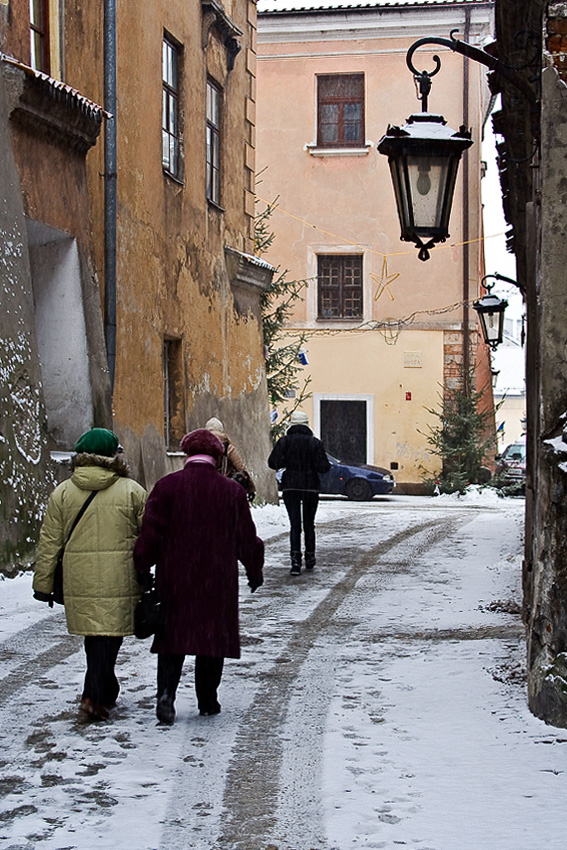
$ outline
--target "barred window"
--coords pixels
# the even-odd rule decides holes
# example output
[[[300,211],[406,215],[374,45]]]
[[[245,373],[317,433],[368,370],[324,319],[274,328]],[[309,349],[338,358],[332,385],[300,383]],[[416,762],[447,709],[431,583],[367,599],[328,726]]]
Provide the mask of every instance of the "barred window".
[[[163,107],[162,112],[162,167],[173,176],[179,176],[180,170],[180,138],[179,115],[179,58],[180,48],[169,39],[164,36],[162,50]]]
[[[364,145],[364,74],[341,74],[339,75],[321,75],[317,77],[318,130],[317,145],[322,146],[338,147],[359,146]]]
[[[362,318],[363,312],[363,292],[362,255],[319,255],[318,260],[318,317],[323,319],[328,318]]]

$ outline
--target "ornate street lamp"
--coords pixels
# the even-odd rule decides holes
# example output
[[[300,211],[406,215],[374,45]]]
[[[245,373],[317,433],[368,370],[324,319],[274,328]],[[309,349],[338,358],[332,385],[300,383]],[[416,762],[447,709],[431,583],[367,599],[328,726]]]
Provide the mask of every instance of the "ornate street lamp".
[[[484,341],[489,345],[492,350],[496,350],[497,346],[503,341],[504,315],[508,302],[491,293],[492,285],[486,285],[485,280],[489,277],[496,277],[496,275],[486,275],[481,282],[487,293],[481,300],[473,302],[473,308],[477,311],[480,321]]]
[[[378,151],[388,157],[401,227],[401,240],[414,242],[419,248],[418,258],[424,261],[430,258],[429,250],[438,242],[444,242],[449,235],[449,220],[458,168],[462,152],[472,144],[470,133],[463,127],[456,131],[447,126],[444,117],[423,112],[409,116],[406,124],[401,127],[389,126],[387,133],[378,144]]]
[[[463,126],[457,131],[447,127],[444,116],[428,113],[428,96],[431,89],[431,79],[440,69],[441,63],[438,56],[434,54],[435,69],[431,72],[417,70],[412,61],[413,55],[419,47],[431,44],[440,45],[480,62],[508,79],[524,91],[527,86],[516,74],[487,53],[455,38],[453,29],[449,39],[432,37],[419,38],[407,51],[406,62],[419,88],[422,112],[411,115],[403,127],[390,126],[377,145],[378,151],[388,157],[401,227],[401,240],[415,243],[419,249],[418,258],[424,261],[430,258],[429,250],[437,243],[445,241],[449,235],[448,227],[459,162],[462,154],[472,143],[470,132]],[[534,93],[528,90],[532,100]]]

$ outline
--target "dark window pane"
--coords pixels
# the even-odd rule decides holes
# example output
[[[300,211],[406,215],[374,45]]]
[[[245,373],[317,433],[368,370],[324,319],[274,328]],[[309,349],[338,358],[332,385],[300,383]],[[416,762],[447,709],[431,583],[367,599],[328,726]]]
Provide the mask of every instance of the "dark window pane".
[[[31,31],[30,36],[30,45],[31,49],[30,66],[36,70],[42,70],[42,38],[40,33]]]
[[[362,112],[361,103],[345,103],[343,108],[344,110],[344,117],[345,121],[361,121]]]
[[[362,294],[362,259],[361,255],[345,256],[322,256],[318,257],[318,314],[320,318],[361,318],[363,309]]]
[[[354,143],[362,141],[361,127],[361,123],[350,123],[344,125],[344,140],[349,141]]]
[[[339,106],[336,104],[321,104],[320,115],[322,123],[337,123],[339,119]]]
[[[340,75],[323,75],[318,78],[319,86],[319,95],[325,98],[353,98],[362,99],[364,92],[364,74],[348,75]]]
[[[335,143],[338,142],[338,125],[321,125],[320,139],[320,143],[325,144]]]
[[[30,0],[30,20],[31,24],[41,29],[43,28],[43,19],[42,0]]]

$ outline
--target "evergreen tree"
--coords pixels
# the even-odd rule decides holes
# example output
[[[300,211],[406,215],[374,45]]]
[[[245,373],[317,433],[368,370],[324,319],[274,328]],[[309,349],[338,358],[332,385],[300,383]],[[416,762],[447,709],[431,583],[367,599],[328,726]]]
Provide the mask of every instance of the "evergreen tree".
[[[279,406],[280,414],[271,429],[272,438],[275,442],[284,432],[290,416],[311,394],[308,389],[311,380],[309,376],[301,380],[303,367],[300,360],[301,353],[307,339],[306,333],[286,337],[284,326],[292,313],[294,304],[301,299],[303,290],[307,284],[306,280],[287,280],[287,270],[282,271],[276,266],[276,272],[268,289],[262,293],[261,300],[263,338],[266,354],[266,369],[269,398],[273,407]],[[255,254],[261,256],[267,252],[273,242],[275,235],[270,228],[270,218],[277,204],[277,200],[269,205],[255,217]]]
[[[469,380],[468,387],[444,388],[440,409],[428,409],[438,420],[438,424],[429,427],[427,437],[431,453],[441,460],[441,472],[436,481],[442,493],[458,492],[464,493],[470,483],[486,483],[491,476],[485,465],[486,458],[495,448],[495,436],[489,436],[493,413],[491,409],[482,409],[483,390],[478,391],[471,389],[473,381]]]

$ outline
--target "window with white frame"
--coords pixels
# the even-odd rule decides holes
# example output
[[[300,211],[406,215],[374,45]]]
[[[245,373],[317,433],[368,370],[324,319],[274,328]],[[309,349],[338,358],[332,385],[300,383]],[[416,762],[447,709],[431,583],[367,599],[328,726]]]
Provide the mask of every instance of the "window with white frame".
[[[338,74],[318,75],[317,80],[317,143],[319,147],[359,147],[364,145],[364,73],[355,74]]]
[[[210,80],[207,82],[206,97],[206,196],[209,201],[220,205],[220,172],[221,150],[221,110],[222,96],[220,88]]]
[[[319,255],[317,259],[318,305],[318,319],[360,319],[363,315],[363,255],[348,255]]]
[[[162,166],[166,172],[176,177],[180,176],[180,141],[179,100],[179,71],[180,47],[168,37],[164,35],[162,47],[162,78],[163,82],[162,133]]]

